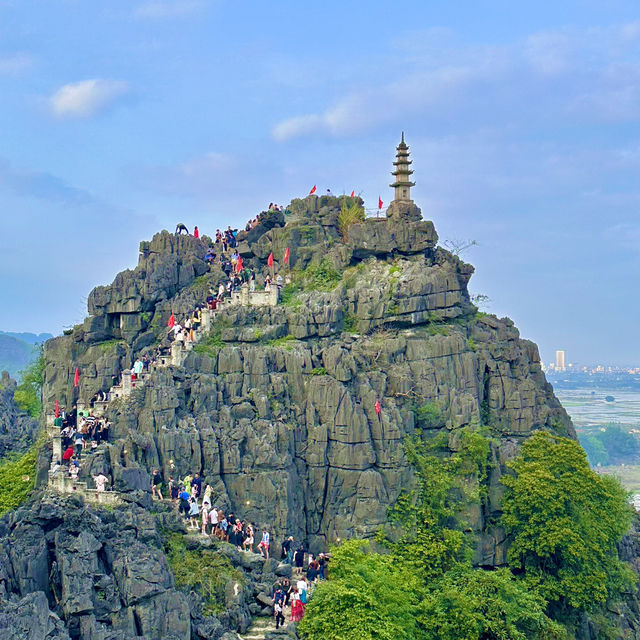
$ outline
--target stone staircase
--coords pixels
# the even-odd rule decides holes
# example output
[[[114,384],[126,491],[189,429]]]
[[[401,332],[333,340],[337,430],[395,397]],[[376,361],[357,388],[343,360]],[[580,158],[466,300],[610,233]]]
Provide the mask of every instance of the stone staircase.
[[[237,634],[239,639],[240,640],[265,640],[266,634],[271,631],[276,631],[275,625],[275,621],[273,617],[256,617],[250,626],[244,634]]]
[[[171,345],[169,354],[160,356],[150,367],[148,371],[143,371],[136,380],[132,380],[132,369],[123,370],[119,384],[111,387],[107,400],[94,402],[91,413],[98,418],[105,415],[111,401],[129,397],[135,389],[144,386],[155,369],[171,366],[181,367],[189,352],[209,331],[219,311],[230,306],[238,305],[245,306],[277,305],[279,297],[279,289],[274,285],[267,291],[250,291],[248,285],[244,284],[240,291],[231,294],[231,298],[223,304],[219,302],[216,310],[206,309],[201,310],[201,323],[199,329],[194,332],[194,340],[190,342],[174,341]],[[100,504],[119,504],[123,501],[116,491],[99,492],[89,488],[86,481],[71,478],[65,475],[65,469],[61,469],[55,474],[53,468],[55,461],[62,460],[62,441],[59,428],[54,425],[54,414],[46,414],[46,429],[53,442],[53,456],[48,481],[48,488],[61,493],[81,493],[87,501]],[[78,414],[88,408],[83,402],[77,402]]]

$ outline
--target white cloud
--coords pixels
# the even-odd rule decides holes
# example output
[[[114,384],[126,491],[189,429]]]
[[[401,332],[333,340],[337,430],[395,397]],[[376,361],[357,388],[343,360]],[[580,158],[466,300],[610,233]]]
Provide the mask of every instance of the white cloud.
[[[59,117],[78,118],[85,118],[96,114],[110,106],[114,101],[128,91],[128,85],[124,81],[100,79],[91,79],[67,84],[57,90],[49,99],[50,106],[54,114]]]
[[[636,118],[640,110],[637,54],[635,44],[640,34],[640,22],[611,27],[580,30],[564,29],[534,33],[515,42],[497,46],[488,46],[462,43],[446,30],[427,31],[421,34],[418,45],[409,47],[402,55],[393,49],[386,61],[378,66],[376,79],[359,79],[357,67],[353,69],[340,96],[320,110],[293,115],[278,122],[272,128],[272,137],[279,142],[316,134],[334,137],[347,136],[384,126],[391,122],[401,125],[413,118],[447,121],[455,117],[461,122],[501,117],[506,123],[516,120],[575,117],[576,113],[599,120],[622,121]]]
[[[11,55],[0,56],[0,74],[5,74],[10,75],[19,73],[27,69],[33,65],[33,61],[31,57],[23,53],[16,53]]]
[[[142,19],[158,19],[158,20],[183,16],[191,14],[201,10],[206,7],[208,3],[203,0],[175,0],[173,1],[152,1],[144,3],[137,7],[134,11],[134,17]]]

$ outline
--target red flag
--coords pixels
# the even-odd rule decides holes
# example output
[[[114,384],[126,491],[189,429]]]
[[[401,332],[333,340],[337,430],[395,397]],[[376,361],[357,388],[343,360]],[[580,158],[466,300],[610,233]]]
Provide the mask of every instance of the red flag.
[[[311,190],[310,189],[309,195],[313,195],[316,191],[316,186],[315,184]]]
[[[169,328],[173,328],[175,325],[175,317],[173,312],[172,312],[168,321],[167,325]]]
[[[194,235],[195,238],[199,238],[199,231],[197,226],[195,226],[193,235]]]
[[[239,255],[236,265],[236,273],[240,273],[240,272],[243,268],[243,262],[241,257]]]
[[[381,412],[381,405],[378,399],[376,402],[374,406],[377,414],[379,416]]]
[[[80,372],[78,367],[77,366],[75,370],[74,381],[74,387],[78,387],[79,383]]]
[[[354,190],[352,190],[351,194],[350,198],[351,197],[353,198],[355,194]]]
[[[283,261],[285,265],[289,262],[290,252],[288,246],[285,251],[284,257],[284,261]]]
[[[273,252],[271,252],[268,257],[267,263],[269,267],[273,267],[274,261],[274,259]]]
[[[381,210],[383,206],[383,202],[379,196],[378,209]]]
[[[59,403],[57,399],[56,398],[55,405],[55,418],[58,418],[60,413],[59,408]]]

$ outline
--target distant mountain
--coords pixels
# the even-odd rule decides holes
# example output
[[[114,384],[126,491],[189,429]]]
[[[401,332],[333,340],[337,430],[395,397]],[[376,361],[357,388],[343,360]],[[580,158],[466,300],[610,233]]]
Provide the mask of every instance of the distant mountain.
[[[0,335],[9,336],[17,339],[32,345],[45,342],[47,340],[53,337],[53,335],[49,333],[42,333],[38,334],[26,332],[12,332],[0,331]]]
[[[12,377],[16,378],[19,372],[25,368],[33,358],[36,352],[36,344],[43,342],[53,336],[47,333],[38,334],[28,333],[17,333],[0,331],[0,371],[7,370]]]

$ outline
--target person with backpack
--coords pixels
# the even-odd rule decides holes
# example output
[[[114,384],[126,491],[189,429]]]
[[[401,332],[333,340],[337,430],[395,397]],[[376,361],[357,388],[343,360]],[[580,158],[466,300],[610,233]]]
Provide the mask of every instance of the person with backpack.
[[[190,502],[189,504],[190,497],[189,493],[182,487],[179,496],[179,512],[182,513],[185,520],[189,520],[188,519],[190,508]]]

